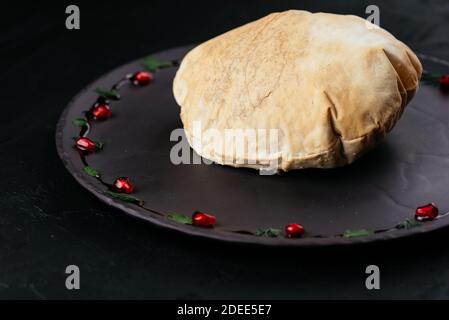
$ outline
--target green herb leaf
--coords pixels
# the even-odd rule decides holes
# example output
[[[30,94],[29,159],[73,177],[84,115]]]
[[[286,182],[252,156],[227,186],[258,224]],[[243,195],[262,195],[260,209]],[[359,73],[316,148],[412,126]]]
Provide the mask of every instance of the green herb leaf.
[[[167,216],[167,218],[173,221],[183,224],[192,224],[192,218],[188,216],[181,214],[171,214]]]
[[[153,72],[157,71],[159,69],[170,67],[173,65],[172,62],[168,61],[164,61],[160,60],[157,59],[152,56],[147,56],[149,57],[144,58],[143,63],[144,66],[148,71]]]
[[[88,123],[86,119],[84,118],[76,118],[78,119],[74,119],[72,122],[75,126],[82,127],[87,126]]]
[[[347,230],[343,233],[343,237],[346,238],[350,238],[363,237],[371,235],[373,232],[369,230],[362,229],[360,230]]]
[[[109,90],[101,88],[98,88],[95,90],[97,94],[104,98],[111,100],[120,100],[120,94],[115,90]]]
[[[145,202],[133,196],[128,195],[126,194],[118,193],[110,191],[106,191],[105,193],[113,198],[126,202],[132,203],[135,204],[142,206],[144,203]]]
[[[104,148],[104,143],[99,141],[96,141],[94,142],[97,150],[100,150]]]
[[[433,85],[439,85],[440,83],[441,74],[431,73],[423,73],[421,79],[422,82]]]
[[[267,228],[269,229],[259,229],[256,231],[256,235],[262,237],[269,237],[274,238],[279,236],[280,235],[282,231],[279,229],[271,228]]]
[[[99,172],[93,168],[89,166],[85,166],[84,169],[85,172],[89,175],[93,177],[99,178],[100,176]]]
[[[410,219],[408,218],[398,224],[396,227],[398,229],[410,229],[421,225],[421,223],[413,219]]]

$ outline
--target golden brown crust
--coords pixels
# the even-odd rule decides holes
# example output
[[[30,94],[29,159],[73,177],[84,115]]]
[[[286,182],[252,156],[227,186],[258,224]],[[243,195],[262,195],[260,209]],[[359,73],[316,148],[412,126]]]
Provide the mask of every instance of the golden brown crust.
[[[266,166],[267,160],[278,159],[282,170],[312,167],[329,168],[349,164],[375,146],[393,127],[418,88],[422,67],[417,57],[408,47],[384,30],[367,28],[367,22],[358,17],[290,10],[272,14],[207,41],[190,51],[184,59],[174,80],[173,91],[177,102],[181,107],[181,116],[188,139],[195,150],[203,156],[222,164],[258,168]],[[192,126],[195,121],[201,121],[202,131],[212,128],[224,133],[225,129],[276,129],[280,131],[278,152],[267,154],[264,159],[250,153],[240,160],[233,154],[217,152],[213,140],[203,141],[199,149],[193,140],[201,139],[195,136]],[[252,158],[256,160],[255,164],[244,164]]]

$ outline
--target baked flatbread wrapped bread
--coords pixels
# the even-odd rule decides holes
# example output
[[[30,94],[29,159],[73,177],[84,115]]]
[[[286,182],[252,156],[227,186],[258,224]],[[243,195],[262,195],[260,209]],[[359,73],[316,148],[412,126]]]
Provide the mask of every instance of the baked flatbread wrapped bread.
[[[185,56],[176,75],[173,85],[174,96],[181,109],[181,117],[188,140],[193,149],[203,157],[225,165],[260,169],[275,165],[281,170],[308,168],[331,168],[349,164],[374,147],[393,127],[418,88],[422,70],[421,62],[408,47],[386,31],[356,16],[319,13],[293,10],[279,13],[274,13],[221,35],[196,47]],[[243,144],[224,138],[226,130],[266,132],[265,138],[258,135],[256,141],[248,142],[251,135],[247,135],[243,146],[244,152],[236,152],[237,147]],[[278,136],[269,134],[274,130]],[[277,145],[273,149],[269,142]]]

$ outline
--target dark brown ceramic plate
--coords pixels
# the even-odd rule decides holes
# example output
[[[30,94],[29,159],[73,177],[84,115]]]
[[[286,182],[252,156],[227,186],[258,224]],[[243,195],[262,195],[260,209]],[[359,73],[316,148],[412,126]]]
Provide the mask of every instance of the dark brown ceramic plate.
[[[173,165],[170,160],[170,149],[177,143],[170,140],[171,131],[182,126],[179,116],[179,109],[172,95],[172,81],[177,69],[175,66],[157,71],[153,83],[140,88],[127,83],[120,88],[121,100],[111,102],[113,116],[105,121],[92,121],[88,137],[105,143],[103,149],[87,156],[85,164],[74,146],[73,137],[79,136],[81,128],[71,123],[91,107],[98,97],[95,88],[110,88],[127,74],[140,70],[142,61],[138,60],[118,68],[100,78],[86,88],[71,101],[63,113],[57,126],[56,140],[58,152],[66,167],[80,184],[104,202],[128,214],[160,226],[196,236],[232,242],[279,246],[321,246],[366,243],[403,237],[431,231],[449,225],[449,195],[449,96],[444,94],[435,86],[423,85],[397,125],[380,146],[352,165],[340,169],[292,171],[281,176],[259,176],[257,171],[213,165]],[[215,228],[203,228],[181,223],[167,218],[171,214],[190,216],[196,210],[213,214],[218,219]],[[131,199],[117,199],[107,192],[107,184],[122,176],[130,177],[136,189]],[[437,203],[442,215],[436,220],[416,225],[414,215],[416,207],[431,202]],[[283,230],[285,225],[292,222],[301,223],[307,231],[301,239],[286,239],[282,232],[257,232],[271,228]],[[424,67],[429,71],[447,73],[449,69],[444,63],[422,56]],[[154,55],[163,60],[181,59],[189,48],[178,48]],[[100,173],[103,183],[83,170],[86,164]],[[137,200],[145,201],[142,207]]]

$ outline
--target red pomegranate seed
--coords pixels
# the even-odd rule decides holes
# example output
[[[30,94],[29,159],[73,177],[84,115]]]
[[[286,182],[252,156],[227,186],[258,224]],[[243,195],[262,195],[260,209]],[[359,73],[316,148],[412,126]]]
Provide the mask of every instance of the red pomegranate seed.
[[[441,75],[440,82],[440,86],[443,91],[448,91],[449,89],[449,75],[443,75],[442,77]]]
[[[212,215],[196,211],[192,216],[192,224],[196,226],[207,227],[211,227],[215,225],[216,221],[216,217]]]
[[[293,223],[292,224],[288,224],[285,228],[285,234],[287,238],[298,238],[302,236],[305,232],[305,230],[303,226],[299,224]]]
[[[92,113],[93,117],[97,120],[104,120],[108,118],[112,115],[112,113],[109,106],[106,104],[96,104],[92,110]]]
[[[439,215],[439,211],[435,204],[431,203],[424,206],[419,207],[416,209],[415,218],[418,221],[430,221],[435,219]]]
[[[146,85],[150,83],[153,79],[153,74],[148,72],[142,71],[135,73],[131,79],[134,85]]]
[[[114,188],[116,192],[120,193],[124,193],[129,194],[133,192],[134,191],[134,187],[131,183],[128,177],[119,177],[121,178],[117,178],[114,183]]]
[[[78,149],[83,151],[94,152],[96,149],[96,144],[91,139],[84,137],[76,139],[76,144],[75,144]]]

